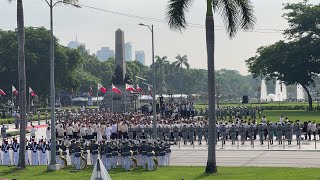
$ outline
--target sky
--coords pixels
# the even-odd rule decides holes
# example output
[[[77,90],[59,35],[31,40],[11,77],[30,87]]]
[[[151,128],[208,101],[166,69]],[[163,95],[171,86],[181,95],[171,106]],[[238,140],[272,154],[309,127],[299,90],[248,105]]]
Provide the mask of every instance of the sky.
[[[139,23],[154,25],[155,47],[155,55],[163,56],[167,56],[170,62],[174,62],[177,54],[187,55],[191,68],[199,68],[206,69],[207,65],[205,34],[205,30],[204,26],[206,5],[205,0],[194,0],[193,4],[187,16],[187,23],[202,25],[197,27],[190,25],[184,32],[178,32],[170,30],[166,22],[162,22],[128,17],[84,7],[80,8],[76,8],[69,5],[59,5],[54,8],[54,33],[63,45],[67,45],[69,41],[75,40],[77,36],[78,41],[86,44],[86,48],[93,54],[102,47],[110,47],[114,50],[115,38],[115,31],[120,28],[124,31],[125,39],[126,42],[132,42],[134,51],[139,50],[144,50],[146,54],[146,65],[150,65],[152,61],[151,48],[151,32],[146,27],[138,26]],[[283,9],[283,3],[301,2],[298,0],[252,0],[257,20],[256,25],[254,30],[250,32],[239,31],[235,37],[230,39],[227,35],[219,14],[215,14],[216,25],[215,58],[215,65],[216,69],[228,69],[237,70],[242,74],[248,74],[248,70],[245,63],[245,60],[255,55],[256,49],[262,46],[269,45],[284,38],[279,30],[285,30],[288,26],[286,20],[282,16],[285,12]],[[167,0],[79,0],[80,5],[81,4],[106,10],[128,14],[136,16],[160,19],[165,19]],[[24,0],[25,26],[32,26],[36,27],[43,26],[49,29],[49,8],[44,0]],[[16,2],[8,3],[8,0],[0,0],[0,29],[7,30],[12,30],[16,28]]]

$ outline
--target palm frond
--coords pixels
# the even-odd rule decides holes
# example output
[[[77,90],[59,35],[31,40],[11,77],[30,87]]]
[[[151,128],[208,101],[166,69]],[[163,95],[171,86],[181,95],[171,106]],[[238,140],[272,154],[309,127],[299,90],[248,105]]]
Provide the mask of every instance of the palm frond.
[[[221,0],[221,2],[217,8],[219,9],[228,33],[230,37],[234,37],[237,31],[237,29],[239,22],[238,12],[237,5],[234,0]]]
[[[251,4],[250,0],[235,0],[238,5],[240,9],[240,13],[239,13],[241,16],[240,27],[245,30],[252,29],[253,29],[256,22],[256,18],[253,13],[254,12],[252,2]]]
[[[166,12],[166,18],[168,22],[169,27],[174,30],[181,31],[186,28],[187,25],[186,18],[185,16],[188,11],[190,6],[191,6],[193,0],[169,0]]]

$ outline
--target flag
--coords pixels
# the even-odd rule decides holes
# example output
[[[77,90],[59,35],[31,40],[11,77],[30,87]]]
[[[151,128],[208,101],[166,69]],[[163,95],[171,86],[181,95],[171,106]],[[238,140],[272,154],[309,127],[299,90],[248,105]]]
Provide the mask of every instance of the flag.
[[[122,94],[121,90],[116,87],[112,84],[112,91],[118,94]]]
[[[18,94],[18,92],[14,86],[12,84],[12,92],[16,97]]]
[[[90,86],[89,95],[92,96],[93,96],[93,90],[91,84]]]
[[[144,93],[143,89],[138,86],[140,85],[137,85],[137,89],[136,90],[137,92],[141,92],[141,94],[145,94]]]
[[[31,89],[33,88],[29,87],[29,94],[33,97],[37,96],[36,95],[36,93]]]
[[[152,89],[150,85],[148,85],[148,91],[150,96],[152,96]]]
[[[128,84],[126,84],[126,89],[127,91],[136,92],[136,91],[133,86],[132,86]]]
[[[5,96],[6,96],[6,94],[1,88],[0,90],[0,95]]]
[[[106,93],[107,91],[105,87],[104,87],[100,84],[98,84],[98,91],[99,89],[102,93]]]

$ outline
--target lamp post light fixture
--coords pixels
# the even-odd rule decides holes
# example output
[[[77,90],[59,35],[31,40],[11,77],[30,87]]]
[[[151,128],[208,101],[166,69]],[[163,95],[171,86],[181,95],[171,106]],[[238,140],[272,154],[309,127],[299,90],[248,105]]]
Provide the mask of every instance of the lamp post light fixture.
[[[153,78],[152,85],[153,85],[152,89],[152,93],[153,103],[152,102],[153,110],[153,122],[152,120],[153,127],[153,138],[156,139],[157,137],[157,123],[156,100],[155,98],[156,94],[156,86],[155,88],[156,81],[155,75],[156,77],[156,75],[154,63],[155,59],[154,61],[155,54],[154,56],[154,32],[153,25],[148,25],[141,23],[139,23],[140,26],[144,26],[149,28],[151,32],[152,38],[152,61],[153,67],[152,65],[153,74]]]
[[[53,24],[53,9],[56,5],[61,3],[64,4],[71,5],[77,8],[81,8],[81,6],[74,4],[68,2],[64,0],[53,3],[53,0],[47,1],[49,0],[45,0],[45,1],[48,5],[50,9],[50,101],[51,111],[50,109],[51,115],[51,121],[50,126],[51,124],[51,150],[50,163],[48,167],[48,170],[59,170],[60,166],[56,164],[56,152],[55,154],[56,148],[56,141],[55,122],[55,93],[54,72],[54,45]]]

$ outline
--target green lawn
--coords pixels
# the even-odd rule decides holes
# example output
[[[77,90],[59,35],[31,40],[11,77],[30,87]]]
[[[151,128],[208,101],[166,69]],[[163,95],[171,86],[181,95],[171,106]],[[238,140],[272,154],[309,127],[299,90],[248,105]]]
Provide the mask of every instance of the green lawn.
[[[162,167],[154,171],[150,172],[140,169],[130,172],[126,172],[120,169],[109,171],[110,175],[113,180],[180,180],[182,179],[187,180],[210,179],[234,179],[238,180],[275,179],[302,180],[306,179],[310,180],[315,179],[320,179],[320,169],[316,168],[295,168],[265,167],[218,167],[218,174],[212,175],[207,175],[203,173],[205,167]],[[87,180],[91,178],[92,168],[88,168],[78,172],[70,172],[71,168],[55,172],[46,172],[46,166],[29,167],[25,170],[21,171],[16,170],[15,167],[2,167],[0,169],[0,178],[7,178],[11,179],[14,178],[18,180],[36,180],[40,179],[51,180]]]
[[[279,121],[280,116],[283,115],[285,119],[287,116],[289,120],[293,121],[297,120],[304,121],[309,121],[309,120],[318,122],[319,124],[320,122],[320,111],[306,111],[300,110],[302,111],[296,110],[288,110],[284,111],[280,110],[265,110],[262,115],[265,115],[267,119],[273,122],[275,121]]]

